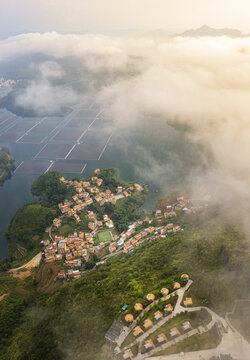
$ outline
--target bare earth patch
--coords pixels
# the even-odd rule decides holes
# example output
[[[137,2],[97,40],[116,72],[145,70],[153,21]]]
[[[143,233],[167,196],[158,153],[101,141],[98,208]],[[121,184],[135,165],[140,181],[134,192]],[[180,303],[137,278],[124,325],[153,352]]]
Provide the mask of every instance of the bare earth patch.
[[[55,290],[60,287],[64,286],[67,284],[67,280],[59,281],[55,281],[55,279],[57,275],[61,268],[61,266],[56,264],[42,264],[36,274],[37,290],[41,292],[48,293]]]
[[[27,263],[20,267],[14,269],[10,269],[9,272],[14,273],[12,272],[17,272],[18,270],[25,269],[31,269],[38,266],[42,258],[42,252],[40,252]]]
[[[0,301],[2,301],[5,297],[9,295],[9,293],[6,293],[0,296]]]
[[[31,273],[28,269],[27,271],[19,272],[15,272],[13,273],[13,277],[17,277],[23,280],[31,275]]]
[[[106,344],[102,346],[102,355],[103,359],[110,360],[115,360],[117,359],[114,354],[114,350],[110,348],[110,347]]]

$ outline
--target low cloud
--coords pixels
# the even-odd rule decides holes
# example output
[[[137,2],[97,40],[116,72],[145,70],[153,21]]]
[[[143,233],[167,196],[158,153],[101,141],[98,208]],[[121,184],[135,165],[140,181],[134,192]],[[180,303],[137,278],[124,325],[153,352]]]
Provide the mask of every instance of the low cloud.
[[[64,108],[71,105],[75,103],[79,100],[79,96],[71,87],[60,85],[53,84],[53,80],[57,80],[61,78],[64,74],[63,70],[57,63],[48,61],[40,64],[39,66],[33,64],[32,67],[36,70],[38,75],[36,79],[31,81],[28,85],[16,98],[16,104],[24,108],[34,110],[38,114],[54,113],[59,112]]]
[[[20,35],[0,42],[0,52],[2,61],[21,54],[40,52],[54,57],[54,60],[68,56],[77,56],[90,73],[102,76],[103,86],[90,94],[102,106],[108,108],[109,115],[113,118],[118,129],[132,129],[135,123],[145,124],[156,117],[161,118],[163,122],[174,127],[184,126],[183,140],[201,147],[205,152],[201,154],[207,169],[198,169],[189,174],[188,180],[196,191],[204,189],[220,202],[229,205],[237,202],[237,208],[248,212],[250,199],[250,169],[249,165],[250,151],[250,86],[250,37],[234,39],[223,37],[184,38],[178,37],[158,40],[147,38],[122,38],[99,35],[63,35],[54,33]],[[32,82],[17,101],[24,106],[34,106],[39,110],[46,108],[53,109],[54,104],[61,106],[79,99],[71,89],[66,87],[56,88],[52,83],[53,74],[62,71],[42,65],[39,69],[41,76]],[[148,149],[143,155],[143,159],[148,158],[153,167],[143,167],[155,176],[162,173],[162,169],[167,163],[152,160],[152,155]],[[205,158],[209,153],[211,161]],[[116,76],[107,75],[112,73]]]

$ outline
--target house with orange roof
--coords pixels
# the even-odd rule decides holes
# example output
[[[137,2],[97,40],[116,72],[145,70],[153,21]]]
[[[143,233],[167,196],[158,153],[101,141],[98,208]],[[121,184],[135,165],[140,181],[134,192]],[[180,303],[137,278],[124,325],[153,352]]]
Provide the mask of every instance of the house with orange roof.
[[[103,182],[103,180],[99,178],[96,180],[96,182],[97,186],[101,186]]]
[[[162,287],[161,292],[163,295],[163,296],[167,296],[169,293],[169,289],[165,288],[163,288]]]
[[[144,342],[144,346],[147,350],[153,348],[154,348],[154,344],[152,340],[150,339],[149,339]]]
[[[192,327],[189,321],[185,321],[182,325],[182,329],[185,331],[190,330]]]
[[[164,213],[164,217],[167,219],[170,219],[176,217],[177,215],[175,211],[168,211]]]
[[[161,319],[163,316],[163,315],[159,310],[155,312],[154,315],[154,319],[157,320]]]
[[[179,282],[175,282],[174,284],[174,288],[175,290],[181,288],[181,286]]]
[[[79,237],[80,239],[84,239],[84,232],[80,231],[79,233]]]
[[[164,309],[165,312],[168,313],[173,311],[173,306],[171,304],[167,304]]]
[[[134,328],[133,335],[136,337],[143,333],[143,331],[140,326],[137,326]]]
[[[150,319],[146,319],[143,324],[144,328],[147,329],[154,324],[152,322]]]
[[[155,297],[155,295],[151,293],[150,293],[146,295],[146,299],[149,301],[154,301]]]
[[[183,302],[183,303],[185,307],[190,306],[193,304],[192,298],[190,297],[186,297]]]
[[[171,337],[172,337],[180,335],[180,334],[179,330],[175,327],[171,329],[170,332]]]
[[[137,311],[139,311],[143,310],[143,305],[141,303],[137,303],[134,305],[134,309]]]
[[[163,333],[159,334],[157,337],[157,341],[158,343],[162,343],[167,341],[167,338],[165,334]]]
[[[124,351],[123,354],[123,358],[126,360],[127,359],[131,359],[133,356],[133,354],[131,350],[132,349],[128,349]]]
[[[173,232],[176,233],[181,231],[181,227],[178,225],[173,227]]]

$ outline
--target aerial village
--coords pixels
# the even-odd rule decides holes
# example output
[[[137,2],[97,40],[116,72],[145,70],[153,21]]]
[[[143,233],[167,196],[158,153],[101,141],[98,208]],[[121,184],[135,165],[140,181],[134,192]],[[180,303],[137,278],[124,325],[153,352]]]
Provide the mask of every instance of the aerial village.
[[[53,220],[49,233],[50,238],[42,241],[44,248],[44,262],[49,264],[59,260],[63,265],[63,269],[58,273],[57,280],[64,279],[72,280],[77,279],[84,273],[83,268],[83,264],[87,262],[91,253],[96,255],[98,259],[95,265],[95,267],[105,264],[107,259],[122,252],[130,254],[147,239],[149,241],[156,238],[165,238],[184,230],[173,221],[177,216],[178,212],[193,211],[193,208],[188,208],[189,200],[179,197],[176,199],[176,203],[167,207],[164,213],[158,209],[151,218],[147,216],[130,224],[127,230],[119,234],[116,229],[113,220],[106,214],[102,215],[101,221],[99,215],[87,208],[95,202],[102,206],[106,203],[112,203],[114,206],[118,200],[128,197],[134,196],[144,190],[144,186],[140,184],[130,184],[126,187],[119,185],[114,193],[108,188],[103,188],[103,182],[100,169],[96,169],[93,176],[88,181],[70,180],[61,177],[60,181],[67,185],[68,188],[72,188],[74,195],[58,205],[61,215]],[[62,225],[63,219],[74,219],[75,223],[81,225],[81,222],[87,220],[88,232],[84,231],[75,231],[67,236],[58,234],[57,231]],[[156,219],[159,226],[152,226]]]

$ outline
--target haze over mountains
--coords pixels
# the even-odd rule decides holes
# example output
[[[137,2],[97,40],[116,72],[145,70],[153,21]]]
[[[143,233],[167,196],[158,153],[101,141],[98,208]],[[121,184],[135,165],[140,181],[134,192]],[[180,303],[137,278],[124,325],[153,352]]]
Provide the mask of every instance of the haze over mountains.
[[[174,32],[168,29],[164,29],[162,28],[150,30],[136,29],[125,29],[105,31],[93,31],[73,32],[70,33],[77,34],[90,34],[88,33],[97,34],[103,34],[108,36],[131,37],[142,37],[163,38],[175,36],[192,37],[213,37],[226,36],[232,38],[248,37],[250,34],[243,34],[240,30],[232,28],[214,28],[205,24],[199,28],[192,29],[188,29],[183,32]],[[37,32],[40,33],[36,29],[28,30],[27,29],[20,32],[15,32],[3,34],[0,33],[0,41],[17,35]]]
[[[213,28],[206,25],[204,25],[200,27],[201,28],[188,30],[178,35],[182,36],[193,37],[212,36],[227,36],[233,38],[248,36],[249,35],[244,35],[242,32],[237,29],[225,28]]]

